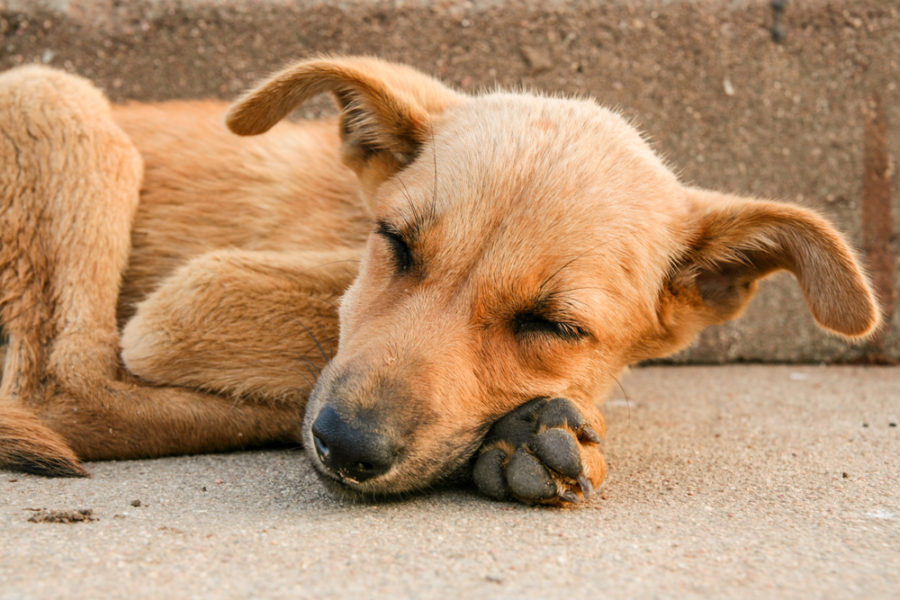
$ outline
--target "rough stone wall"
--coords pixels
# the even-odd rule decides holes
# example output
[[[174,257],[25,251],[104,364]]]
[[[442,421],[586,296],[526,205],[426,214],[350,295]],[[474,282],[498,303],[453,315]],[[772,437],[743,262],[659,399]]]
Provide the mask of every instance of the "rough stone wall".
[[[898,286],[900,211],[897,192],[891,193],[891,158],[900,154],[900,0],[788,0],[783,16],[784,40],[776,44],[771,33],[773,15],[769,0],[624,0],[575,2],[523,0],[427,1],[195,0],[0,0],[0,68],[40,61],[93,78],[115,100],[151,100],[192,97],[233,97],[255,80],[291,60],[317,53],[370,53],[412,64],[466,91],[507,85],[591,96],[631,117],[686,182],[741,193],[792,201],[824,211],[834,219],[864,254],[889,313],[887,329],[874,343],[853,347],[816,329],[790,276],[782,274],[766,280],[744,318],[709,330],[676,361],[887,361],[900,359],[900,312],[894,310]]]

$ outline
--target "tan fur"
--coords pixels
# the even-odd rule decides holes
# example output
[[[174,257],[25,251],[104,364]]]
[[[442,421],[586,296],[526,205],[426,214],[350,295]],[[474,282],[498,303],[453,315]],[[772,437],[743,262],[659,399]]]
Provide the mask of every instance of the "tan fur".
[[[205,452],[293,439],[312,447],[310,422],[327,402],[348,415],[376,415],[380,432],[403,441],[403,458],[381,476],[350,487],[362,493],[400,492],[425,486],[466,463],[492,421],[537,396],[564,396],[575,402],[597,432],[604,428],[596,402],[627,364],[682,349],[705,326],[734,318],[745,308],[759,278],[781,268],[796,275],[817,323],[847,338],[867,336],[880,322],[872,293],[848,245],[824,219],[800,207],[716,194],[683,186],[623,119],[593,102],[498,92],[477,97],[463,95],[410,68],[366,57],[307,60],[278,73],[232,106],[226,121],[233,131],[253,138],[234,137],[220,125],[225,106],[214,102],[179,102],[109,108],[98,92],[77,77],[41,68],[18,69],[0,77],[0,207],[0,316],[10,340],[0,390],[0,466],[80,473],[76,460]],[[341,112],[338,121],[279,122],[304,100],[331,91]],[[606,473],[600,450],[585,444],[582,458],[594,486]],[[411,262],[401,268],[392,234],[409,247]],[[533,324],[534,319],[563,324],[554,333]]]

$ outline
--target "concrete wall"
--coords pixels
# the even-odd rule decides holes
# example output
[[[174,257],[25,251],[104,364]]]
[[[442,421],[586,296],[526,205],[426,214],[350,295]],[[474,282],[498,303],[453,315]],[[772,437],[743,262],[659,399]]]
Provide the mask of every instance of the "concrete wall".
[[[880,361],[900,359],[900,317],[893,307],[896,302],[900,211],[896,193],[891,195],[890,157],[900,154],[900,2],[896,0],[789,0],[783,19],[784,41],[775,43],[770,32],[773,16],[768,0],[659,0],[562,2],[519,0],[432,1],[196,0],[0,0],[0,68],[39,61],[92,77],[114,100],[150,100],[204,96],[233,97],[257,78],[295,58],[320,52],[371,53],[410,63],[468,92],[499,84],[590,95],[632,117],[688,183],[787,200],[820,209],[832,217],[865,255],[890,315],[885,333],[871,344],[853,347],[816,329],[790,276],[780,275],[767,280],[745,316],[737,322],[708,330],[694,347],[674,359],[680,361]]]

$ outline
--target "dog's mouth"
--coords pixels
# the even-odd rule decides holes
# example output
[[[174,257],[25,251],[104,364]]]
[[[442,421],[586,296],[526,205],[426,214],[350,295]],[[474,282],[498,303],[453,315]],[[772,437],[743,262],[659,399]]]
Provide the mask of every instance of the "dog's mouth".
[[[329,450],[324,446],[319,438],[313,436],[313,447],[316,455],[311,456],[315,468],[318,475],[329,485],[333,484],[338,486],[342,489],[358,491],[362,489],[364,481],[359,478],[341,469],[330,468],[326,466],[327,456]],[[371,469],[371,465],[363,463],[355,470],[358,472],[365,472]]]

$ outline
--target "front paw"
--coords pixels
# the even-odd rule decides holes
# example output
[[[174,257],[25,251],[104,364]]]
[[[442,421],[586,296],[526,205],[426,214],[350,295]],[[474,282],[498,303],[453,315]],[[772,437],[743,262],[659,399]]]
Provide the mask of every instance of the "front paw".
[[[502,500],[512,499],[531,504],[570,505],[589,495],[602,481],[606,472],[606,465],[598,445],[604,428],[602,417],[598,417],[597,427],[592,426],[572,402],[564,398],[552,398],[541,397],[530,401],[501,418],[492,426],[477,456],[473,472],[475,482],[481,492],[495,499]]]

